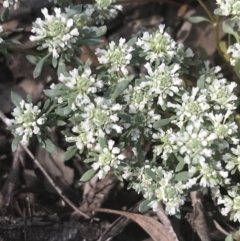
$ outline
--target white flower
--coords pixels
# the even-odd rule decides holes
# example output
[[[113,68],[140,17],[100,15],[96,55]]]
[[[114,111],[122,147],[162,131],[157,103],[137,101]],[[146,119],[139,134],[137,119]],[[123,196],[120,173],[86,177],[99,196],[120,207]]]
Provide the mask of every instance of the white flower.
[[[126,44],[125,43],[126,40],[124,38],[120,38],[119,43],[117,46],[114,41],[110,42],[109,45],[106,50],[102,49],[96,49],[96,54],[100,55],[100,57],[98,57],[99,63],[109,66],[108,71],[110,73],[117,71],[121,71],[125,76],[128,72],[126,66],[129,65],[132,58],[132,54],[130,53],[134,50],[130,45],[130,47]]]
[[[120,5],[114,5],[112,4],[116,2],[116,0],[96,0],[95,3],[95,5],[93,7],[95,11],[93,15],[93,17],[96,23],[99,24],[103,24],[105,19],[109,19],[114,18],[116,17],[118,12],[117,10],[122,10],[122,6]]]
[[[235,66],[236,60],[240,61],[240,45],[239,43],[235,43],[235,44],[228,47],[227,53],[231,53],[231,60],[230,58],[231,65]]]
[[[18,8],[19,4],[18,0],[6,0],[4,1],[3,2],[3,6],[4,8],[8,8],[13,6],[15,10],[16,9]]]
[[[193,122],[197,120],[202,121],[202,117],[204,116],[206,109],[207,111],[210,107],[210,106],[207,102],[206,96],[206,92],[203,90],[201,90],[197,87],[193,87],[191,93],[187,92],[185,92],[182,96],[182,100],[181,104],[175,103],[177,104],[174,104],[170,102],[168,102],[166,106],[174,108],[176,111],[176,115],[178,116],[178,120],[176,122],[180,127],[183,125],[183,121],[190,120]]]
[[[32,32],[37,36],[30,36],[30,41],[41,41],[43,48],[48,48],[49,52],[52,53],[54,58],[58,58],[61,52],[67,52],[73,48],[78,38],[79,33],[75,23],[71,17],[70,19],[66,13],[62,13],[60,8],[54,8],[55,15],[48,15],[48,11],[45,7],[42,12],[46,20],[41,20],[39,17],[33,25]]]
[[[180,65],[176,64],[172,66],[168,67],[163,63],[160,65],[154,70],[152,68],[150,64],[151,63],[148,63],[144,65],[148,72],[149,76],[145,76],[147,81],[145,81],[141,82],[141,86],[145,86],[148,90],[150,96],[153,95],[158,97],[158,104],[162,106],[166,106],[165,101],[168,95],[172,96],[179,91],[179,87],[183,84],[183,81],[179,78],[179,74],[176,72],[180,69]]]
[[[129,106],[129,113],[131,114],[133,113],[137,113],[147,107],[146,105],[151,101],[152,97],[140,87],[139,86],[135,86],[129,85],[123,92],[123,96],[124,100]]]
[[[232,152],[224,154],[223,156],[223,160],[224,160],[226,164],[226,168],[227,170],[231,170],[235,168],[236,166],[239,171],[240,171],[240,146],[237,146],[237,148],[233,148],[232,146],[231,151]]]
[[[215,133],[217,138],[222,139],[229,137],[231,138],[232,135],[238,132],[238,127],[234,120],[235,119],[229,119],[231,120],[227,122],[227,120],[229,116],[231,113],[231,111],[227,113],[227,115],[223,115],[222,113],[214,115],[213,112],[209,113],[206,113],[206,115],[210,120],[212,122],[213,128],[213,133]]]
[[[180,154],[184,156],[184,161],[188,164],[201,164],[199,165],[204,166],[206,165],[205,160],[206,158],[211,157],[214,151],[212,150],[211,145],[213,143],[214,137],[207,130],[202,128],[200,122],[195,122],[187,125],[186,130],[184,131],[180,131],[171,135],[170,138],[171,143],[174,149],[179,150]]]
[[[126,157],[122,154],[120,154],[120,150],[118,147],[114,147],[115,142],[112,140],[108,140],[107,146],[102,148],[98,142],[94,149],[98,152],[98,159],[92,165],[92,166],[95,170],[100,169],[98,173],[98,175],[99,179],[104,178],[111,168],[117,169],[120,162]]]
[[[178,43],[174,41],[168,33],[164,32],[165,25],[160,24],[162,25],[159,25],[159,30],[151,34],[147,33],[149,32],[144,32],[142,37],[138,39],[137,43],[136,44],[142,49],[146,56],[146,60],[149,60],[151,63],[158,59],[167,64],[169,64],[174,58],[178,59],[178,61],[182,62],[185,57],[193,56],[190,50],[188,50],[184,53],[183,49],[183,45]]]
[[[209,101],[210,101],[214,102],[213,107],[215,110],[224,109],[230,111],[232,111],[236,109],[236,103],[237,97],[233,92],[234,88],[238,85],[236,83],[232,82],[229,84],[228,85],[225,79],[216,79],[207,87],[208,89],[208,91],[207,92]]]
[[[22,136],[22,142],[24,145],[28,145],[29,140],[33,135],[34,134],[39,134],[40,130],[40,126],[44,124],[46,120],[45,114],[44,114],[40,116],[39,115],[41,111],[38,106],[33,106],[33,104],[31,103],[26,103],[23,99],[13,111],[12,114],[13,115],[15,119],[14,118],[13,124],[17,126],[13,131],[16,135]]]

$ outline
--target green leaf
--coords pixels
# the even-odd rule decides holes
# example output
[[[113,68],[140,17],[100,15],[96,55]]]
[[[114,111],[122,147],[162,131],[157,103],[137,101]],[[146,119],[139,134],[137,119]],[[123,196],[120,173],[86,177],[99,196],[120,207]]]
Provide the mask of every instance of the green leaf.
[[[72,110],[71,111],[71,106],[67,105],[69,106],[67,106],[63,108],[59,108],[55,110],[56,114],[60,115],[61,116],[65,116],[69,115]]]
[[[65,152],[63,156],[63,160],[66,161],[70,159],[76,154],[77,150],[78,150],[76,146],[75,145],[73,146],[68,147],[66,152]]]
[[[95,161],[97,159],[95,158],[88,158],[84,160],[84,163],[90,163]]]
[[[106,26],[103,26],[99,27],[96,31],[96,36],[99,37],[104,35],[107,31],[107,27]]]
[[[238,59],[236,59],[234,69],[237,75],[240,77],[240,60]]]
[[[172,120],[171,118],[166,118],[168,119],[161,119],[155,122],[153,125],[154,128],[157,129],[166,125],[170,123]]]
[[[20,96],[14,92],[11,92],[11,99],[14,105],[20,108],[20,102],[24,99],[20,98],[22,97]]]
[[[58,152],[56,147],[50,139],[45,139],[43,140],[44,144],[43,147],[49,152],[53,154],[57,154]]]
[[[44,104],[44,105],[42,109],[42,113],[45,113],[48,109],[50,105],[50,99],[47,99]]]
[[[53,119],[50,118],[50,120],[46,122],[47,125],[52,126],[62,126],[66,125],[66,122],[61,120]]]
[[[63,95],[66,91],[65,90],[51,89],[47,89],[49,90],[44,90],[45,95],[49,97],[55,97]]]
[[[200,16],[194,16],[192,17],[188,17],[188,20],[192,23],[198,23],[206,21],[210,23],[212,22],[208,19],[204,17]]]
[[[238,35],[231,26],[230,22],[227,20],[225,20],[222,25],[223,31],[226,33],[233,35],[236,39],[238,42]]]
[[[125,121],[129,123],[132,121],[132,117],[130,115],[124,114],[118,114],[119,117]]]
[[[135,45],[136,41],[137,43],[137,38],[133,38],[131,39],[127,42],[128,47],[129,46],[131,46]]]
[[[52,58],[52,64],[54,68],[56,68],[58,63],[58,59],[53,57]]]
[[[9,15],[9,8],[8,8],[4,9],[4,10],[1,15],[1,20],[3,21],[7,20],[7,19]]]
[[[234,241],[232,234],[230,234],[226,237],[225,241]]]
[[[137,154],[137,158],[138,160],[143,162],[145,159],[145,155],[141,146],[139,142],[136,144]]]
[[[150,208],[148,205],[151,201],[149,200],[145,200],[141,202],[139,206],[139,208],[138,208],[140,213],[144,213],[148,211]]]
[[[64,73],[68,71],[67,70],[66,66],[64,62],[64,56],[62,53],[58,64],[57,73],[59,77],[60,75],[60,73]]]
[[[129,80],[124,80],[120,82],[117,86],[114,92],[111,97],[112,100],[115,100],[127,87],[129,83]]]
[[[26,57],[28,61],[34,65],[36,65],[38,63],[39,59],[40,58],[32,55],[27,55]]]
[[[199,89],[204,89],[205,85],[205,77],[203,74],[197,81],[197,87],[199,87]]]
[[[21,42],[16,39],[11,39],[7,40],[8,42],[13,44],[20,45],[21,45]]]
[[[99,143],[101,148],[104,149],[107,145],[107,141],[105,137],[99,137],[98,140]]]
[[[21,139],[22,139],[22,136],[17,136],[13,139],[12,143],[11,148],[12,146],[12,152],[15,152]]]
[[[30,7],[28,3],[24,1],[20,1],[21,5],[20,4],[21,7],[29,9]]]
[[[80,180],[80,181],[84,182],[88,181],[93,177],[97,170],[91,169],[89,170],[83,174],[83,175]]]
[[[65,131],[61,131],[62,134],[68,137],[70,136],[71,137],[75,137],[75,135],[68,131],[64,130]]]
[[[50,55],[50,53],[41,59],[40,60],[37,64],[35,68],[33,73],[33,77],[36,78],[41,74],[42,68],[45,61]]]
[[[185,164],[185,163],[184,159],[180,156],[175,155],[179,162],[175,170],[175,172],[178,172],[182,170]]]
[[[150,168],[146,168],[145,170],[145,174],[149,177],[156,181],[160,181],[159,180],[156,175]]]
[[[174,181],[184,181],[182,182],[189,180],[189,173],[186,171],[182,171],[184,172],[181,172],[175,175]]]

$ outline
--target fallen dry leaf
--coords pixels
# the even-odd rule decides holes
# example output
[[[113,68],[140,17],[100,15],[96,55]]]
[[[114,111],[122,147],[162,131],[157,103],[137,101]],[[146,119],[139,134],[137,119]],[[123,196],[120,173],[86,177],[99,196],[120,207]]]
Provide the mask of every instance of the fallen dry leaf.
[[[173,241],[173,240],[168,233],[167,229],[159,222],[154,219],[150,217],[145,216],[138,214],[121,211],[119,211],[108,209],[101,208],[97,208],[93,211],[102,212],[116,214],[127,217],[128,218],[132,220],[142,227],[151,237],[154,241]]]

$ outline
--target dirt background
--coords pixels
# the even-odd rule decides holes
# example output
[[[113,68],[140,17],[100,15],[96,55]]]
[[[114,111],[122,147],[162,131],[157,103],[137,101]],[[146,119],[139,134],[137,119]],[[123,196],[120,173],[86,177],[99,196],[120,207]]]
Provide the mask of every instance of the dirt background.
[[[8,227],[11,233],[17,233],[11,240],[22,241],[83,240],[79,235],[77,239],[75,234],[69,238],[69,233],[73,233],[72,228],[84,222],[89,228],[86,240],[98,240],[146,241],[157,240],[152,238],[151,232],[156,232],[157,228],[142,218],[141,223],[149,226],[145,230],[135,222],[122,216],[93,211],[93,209],[101,207],[116,210],[133,212],[138,213],[138,205],[143,196],[127,189],[127,183],[122,183],[111,173],[103,180],[98,180],[96,176],[86,183],[79,182],[80,177],[89,168],[78,154],[67,162],[62,161],[63,154],[67,147],[61,132],[62,128],[54,128],[53,140],[60,150],[57,155],[48,154],[33,138],[29,147],[30,150],[55,184],[61,191],[63,196],[67,197],[73,205],[91,217],[87,222],[77,211],[72,209],[62,198],[22,147],[12,154],[11,149],[11,142],[13,138],[10,132],[6,130],[6,126],[1,120],[0,128],[0,240],[9,241],[10,234],[6,232],[3,238],[3,228]],[[123,2],[123,11],[113,20],[107,22],[108,30],[103,43],[107,43],[113,39],[122,37],[129,39],[143,27],[150,30],[162,23],[166,24],[173,38],[188,47],[192,48],[197,58],[209,59],[212,64],[221,66],[226,77],[231,75],[217,53],[213,27],[207,22],[193,24],[188,21],[188,17],[196,15],[207,16],[197,0],[173,0],[159,1],[130,0]],[[2,23],[4,29],[24,28],[23,32],[10,35],[10,38],[17,38],[22,44],[15,52],[11,52],[13,59],[7,59],[0,55],[0,110],[9,118],[14,107],[10,99],[11,90],[26,98],[27,94],[32,96],[34,103],[45,100],[43,89],[48,88],[51,83],[58,83],[56,72],[51,66],[45,66],[40,77],[34,79],[32,75],[34,67],[26,58],[27,54],[35,52],[35,44],[29,40],[32,23],[36,17],[41,16],[40,8],[44,5],[40,0],[28,0],[31,9],[20,9],[11,13],[9,21]],[[236,224],[229,222],[229,218],[220,216],[219,209],[208,195],[201,197],[195,195],[196,204],[193,208],[190,199],[182,208],[181,218],[169,217],[171,222],[166,228],[172,227],[177,234],[180,241],[190,241],[225,240],[226,234],[238,229]],[[157,221],[160,216],[148,210],[142,217],[150,217]],[[215,0],[206,0],[205,3],[212,12],[215,7]],[[91,57],[86,50],[80,58],[84,61]],[[55,232],[51,237],[46,234],[50,232],[49,226]],[[219,37],[222,38],[226,37],[220,28]],[[32,232],[33,236],[26,238],[26,232]],[[166,240],[159,234],[158,241]],[[97,232],[93,231],[91,224],[96,226]],[[62,232],[67,223],[66,233]],[[194,86],[194,80],[190,78],[189,80]],[[29,220],[28,225],[26,230],[26,220]],[[89,232],[94,236],[89,238]],[[189,71],[194,73],[194,68]],[[44,235],[40,239],[40,233]],[[84,2],[79,0],[75,3]]]

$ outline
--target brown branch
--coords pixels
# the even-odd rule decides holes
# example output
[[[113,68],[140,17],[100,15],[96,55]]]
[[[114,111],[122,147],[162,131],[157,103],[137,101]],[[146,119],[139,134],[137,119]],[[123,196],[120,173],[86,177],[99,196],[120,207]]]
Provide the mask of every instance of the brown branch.
[[[168,230],[169,235],[171,236],[172,240],[176,241],[180,241],[179,240],[174,230],[173,229],[171,222],[164,211],[161,203],[160,202],[156,211],[156,213],[159,219],[167,230]]]
[[[193,212],[192,214],[188,214],[186,217],[188,221],[192,227],[197,233],[201,241],[211,241],[210,235],[207,223],[206,216],[201,200],[200,196],[200,192],[195,191],[190,193],[193,208]]]
[[[62,199],[63,200],[75,211],[79,214],[87,219],[91,219],[90,218],[87,214],[84,213],[75,206],[67,197],[63,195],[62,190],[57,186],[49,175],[45,170],[41,164],[39,162],[34,156],[28,148],[20,143],[21,146],[29,156],[34,162],[34,163],[41,171],[48,181],[53,187],[58,194]],[[0,119],[8,126],[10,122],[8,118],[0,111]]]

